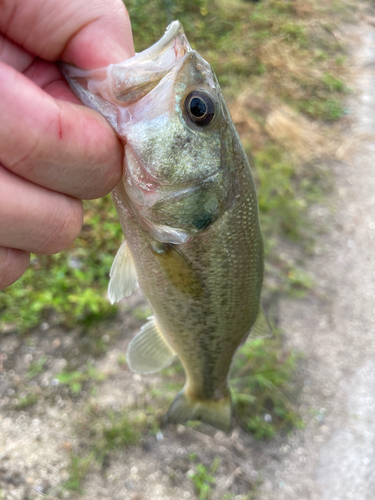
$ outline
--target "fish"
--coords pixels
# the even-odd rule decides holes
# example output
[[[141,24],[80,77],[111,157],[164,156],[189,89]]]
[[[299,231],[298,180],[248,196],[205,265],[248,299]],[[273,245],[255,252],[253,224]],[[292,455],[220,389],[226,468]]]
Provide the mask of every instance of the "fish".
[[[122,179],[111,193],[125,237],[112,264],[108,291],[109,299],[114,303],[131,294],[138,284],[154,313],[130,342],[127,351],[127,362],[132,371],[142,374],[154,373],[170,365],[177,355],[185,370],[186,382],[170,406],[165,416],[166,423],[183,423],[190,420],[200,420],[228,433],[232,427],[232,409],[228,376],[234,353],[249,335],[262,336],[269,334],[269,326],[260,304],[264,267],[264,253],[256,190],[249,163],[221,92],[218,81],[211,67],[190,45],[179,20],[170,24],[162,38],[148,49],[121,63],[89,71],[65,65],[63,72],[72,89],[85,105],[97,111],[106,118],[124,144],[124,171]]]

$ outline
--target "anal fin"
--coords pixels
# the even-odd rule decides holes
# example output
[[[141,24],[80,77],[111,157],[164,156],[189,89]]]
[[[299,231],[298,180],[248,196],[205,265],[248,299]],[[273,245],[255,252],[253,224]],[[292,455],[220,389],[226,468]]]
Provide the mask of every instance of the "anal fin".
[[[173,360],[175,353],[168,345],[159,327],[156,322],[154,317],[150,317],[147,323],[143,325],[139,333],[133,338],[128,347],[127,352],[127,361],[131,370],[138,373],[147,374],[156,372],[168,366]]]
[[[121,245],[114,259],[110,272],[110,281],[108,287],[108,294],[110,302],[113,304],[123,298],[131,295],[137,285],[137,276],[133,259],[125,239]]]
[[[257,317],[255,322],[250,331],[250,333],[247,339],[249,340],[254,339],[266,338],[270,337],[274,335],[274,333],[266,317],[263,309],[260,304]]]

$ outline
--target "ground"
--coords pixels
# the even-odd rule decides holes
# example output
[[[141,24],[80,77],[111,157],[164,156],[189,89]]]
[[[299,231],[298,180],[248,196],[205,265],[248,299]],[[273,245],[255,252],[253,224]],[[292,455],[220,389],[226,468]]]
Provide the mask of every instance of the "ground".
[[[316,242],[313,256],[305,261],[306,270],[314,277],[316,287],[302,299],[282,298],[278,304],[278,320],[287,346],[301,354],[297,376],[302,388],[298,408],[306,427],[265,441],[257,441],[238,427],[228,436],[205,425],[197,429],[180,425],[157,428],[139,438],[138,429],[152,422],[155,398],[171,398],[176,391],[175,387],[166,385],[162,376],[144,377],[129,373],[123,358],[127,343],[144,321],[147,309],[140,294],[133,295],[118,318],[91,330],[91,337],[87,339],[83,327],[68,331],[45,322],[25,338],[9,333],[2,341],[0,353],[0,499],[5,500],[28,500],[41,498],[164,500],[203,498],[247,500],[373,500],[375,496],[375,432],[372,415],[375,403],[375,351],[373,298],[375,294],[375,171],[373,167],[375,124],[375,19],[365,17],[358,26],[347,26],[343,32],[350,43],[354,90],[348,101],[349,118],[342,132],[342,160],[331,163],[335,187],[326,203],[312,206],[310,217],[321,230]],[[103,450],[101,441],[115,426],[113,417],[126,408],[132,409],[132,420],[122,422],[124,446],[112,440],[113,450]],[[75,370],[73,378],[61,376],[67,366]],[[141,400],[147,412],[136,413]]]
[[[284,301],[281,307],[281,325],[288,333],[288,342],[304,354],[304,385],[302,406],[305,416],[312,410],[317,413],[305,430],[291,437],[281,461],[278,448],[274,449],[276,460],[267,456],[265,463],[265,478],[260,499],[369,500],[375,496],[375,459],[373,414],[375,401],[374,370],[375,339],[374,335],[375,257],[374,253],[375,203],[374,191],[375,177],[373,156],[375,124],[373,111],[375,102],[374,81],[375,54],[374,49],[375,33],[373,20],[367,18],[356,28],[348,28],[346,35],[352,39],[352,57],[356,91],[348,103],[354,119],[343,138],[343,142],[350,140],[355,146],[351,158],[332,166],[335,175],[336,191],[327,208],[317,207],[314,214],[315,220],[323,226],[332,218],[329,233],[321,236],[316,251],[317,255],[307,263],[308,270],[312,272],[318,285],[314,294],[300,302]]]

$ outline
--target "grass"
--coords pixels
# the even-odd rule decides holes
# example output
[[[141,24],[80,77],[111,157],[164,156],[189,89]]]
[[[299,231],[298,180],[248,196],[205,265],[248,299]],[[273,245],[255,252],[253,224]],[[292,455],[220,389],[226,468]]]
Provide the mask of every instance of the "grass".
[[[220,464],[220,459],[216,458],[210,468],[211,469],[207,469],[202,463],[198,463],[195,467],[195,471],[189,476],[194,485],[197,494],[198,500],[206,500],[210,497],[212,484],[214,486],[215,480],[213,476],[216,472]]]
[[[118,356],[117,361],[118,366],[121,367],[125,366],[127,362],[126,360],[126,356],[124,354],[120,353]]]
[[[47,357],[43,355],[36,361],[30,364],[26,377],[29,379],[34,377],[43,372],[45,365],[47,361]]]
[[[303,269],[303,263],[284,256],[279,249],[279,242],[285,239],[291,244],[311,248],[315,229],[309,224],[307,214],[310,204],[323,200],[333,184],[323,158],[330,152],[326,137],[330,135],[330,127],[346,114],[345,100],[350,89],[345,48],[336,34],[335,15],[348,16],[348,1],[300,0],[267,0],[257,3],[234,0],[128,0],[126,4],[132,21],[136,51],[141,51],[159,39],[166,25],[176,18],[182,22],[190,42],[213,67],[217,75],[250,162],[257,187],[261,220],[266,246],[266,287],[269,293],[301,296],[315,286],[312,279]],[[24,333],[44,321],[69,327],[79,323],[89,326],[116,313],[116,307],[110,305],[106,295],[110,267],[122,239],[122,232],[111,200],[109,196],[85,203],[85,220],[80,236],[66,252],[52,256],[32,256],[30,267],[22,278],[0,295],[0,328]],[[236,418],[242,427],[261,440],[303,425],[295,406],[297,356],[285,349],[281,335],[277,333],[274,338],[253,340],[243,346],[234,359],[230,382]],[[157,425],[153,407],[143,411],[131,409],[128,413],[104,411],[91,405],[77,424],[77,436],[82,436],[71,454],[69,477],[63,488],[81,493],[84,479],[92,467],[104,468],[111,453],[139,444],[141,437],[155,432]],[[184,376],[180,365],[176,363],[163,372],[163,386],[150,384],[150,392],[160,407],[167,407],[183,384]],[[196,463],[191,479],[199,499],[208,499],[215,484],[216,462],[211,465]],[[69,388],[71,394],[78,394],[84,385],[93,380],[100,381],[102,376],[88,365],[82,369],[58,373],[57,380]],[[43,371],[47,359],[43,357],[29,366],[28,378],[33,378]],[[29,394],[19,399],[17,410],[36,404],[35,394]],[[150,314],[146,307],[132,311],[134,319],[143,320]],[[126,363],[125,355],[119,355],[117,363],[120,368]],[[253,498],[251,491],[243,500]],[[100,353],[106,347],[98,345]]]
[[[116,310],[106,298],[106,290],[109,272],[114,256],[121,241],[122,232],[109,196],[93,202],[85,202],[85,219],[81,233],[73,246],[65,252],[50,256],[32,256],[31,263],[23,278],[7,289],[0,297],[0,328],[4,325],[13,325],[16,331],[24,332],[46,320],[53,323],[62,323],[69,327],[81,322],[89,326],[93,321],[99,321],[114,314]]]
[[[311,160],[310,153],[315,151],[314,144],[308,144],[309,132],[303,138],[291,134],[291,128],[310,131],[310,119],[323,123],[338,120],[345,112],[344,99],[348,91],[345,51],[336,35],[333,15],[327,15],[327,9],[339,10],[338,5],[316,0],[297,1],[267,0],[257,3],[234,0],[218,0],[211,2],[204,0],[128,0],[127,5],[132,22],[137,52],[149,46],[161,37],[164,27],[173,19],[180,19],[191,43],[212,65],[217,74],[246,150],[252,163],[259,197],[262,227],[265,234],[267,257],[278,266],[278,254],[273,243],[279,236],[303,241],[313,228],[306,227],[306,214],[309,203],[324,193],[325,182],[323,169]],[[122,232],[109,196],[99,200],[85,202],[85,218],[82,232],[72,247],[63,253],[52,256],[33,256],[30,267],[22,278],[0,295],[0,328],[24,332],[44,321],[71,326],[79,322],[89,325],[115,313],[106,296],[110,266],[122,239]],[[283,136],[275,132],[275,120],[284,108],[295,112],[294,120],[282,121]],[[276,280],[280,291],[288,291],[294,288],[287,270],[281,266],[282,279]],[[309,163],[301,150],[301,142],[310,147]]]
[[[30,407],[37,403],[38,399],[38,398],[37,394],[33,393],[29,393],[24,396],[23,396],[18,399],[18,403],[14,405],[14,410],[18,411],[25,410],[25,409]]]
[[[92,451],[96,459],[102,464],[112,450],[122,448],[130,445],[134,445],[138,443],[141,437],[144,423],[146,419],[143,413],[131,417],[125,413],[121,414],[109,411],[105,413],[100,413],[96,411],[92,410],[90,417],[84,427],[90,429],[90,436],[92,440]]]
[[[175,18],[181,21],[191,44],[214,67],[251,165],[257,188],[266,254],[266,292],[273,294],[285,293],[300,297],[315,285],[303,268],[303,263],[284,256],[279,249],[279,242],[286,238],[291,244],[311,248],[315,230],[308,222],[307,212],[311,204],[322,200],[332,186],[328,168],[322,158],[330,154],[328,140],[331,124],[346,114],[345,99],[350,89],[345,49],[336,33],[335,14],[346,17],[349,3],[318,0],[267,0],[257,3],[234,0],[129,0],[126,4],[132,21],[136,51],[141,51],[159,39],[166,25]],[[109,270],[123,236],[111,200],[108,196],[100,200],[85,202],[85,218],[82,232],[73,246],[65,252],[54,256],[33,256],[31,264],[23,278],[0,295],[0,326],[24,332],[44,321],[72,326],[78,322],[90,325],[115,313],[106,296]],[[231,374],[231,386],[236,416],[241,425],[260,440],[303,425],[293,405],[296,390],[291,381],[295,379],[297,357],[284,348],[280,334],[271,339],[259,339],[246,343],[236,356]],[[87,439],[72,456],[70,478],[66,487],[78,491],[88,469],[94,464],[103,464],[111,452],[138,442],[141,436],[155,428],[155,421],[147,413],[115,414],[91,408],[80,425],[81,432],[87,431]],[[178,363],[163,371],[164,389],[151,385],[150,391],[161,406],[169,404],[183,383],[183,373]],[[60,373],[57,378],[74,393],[78,393],[84,384],[100,375],[86,369]],[[207,499],[213,484],[213,470],[197,465],[194,478],[197,495]],[[139,308],[132,312],[134,319],[143,320],[150,314],[147,308]],[[30,378],[43,371],[44,363],[40,360],[29,368]],[[119,368],[125,364],[125,356],[118,357]]]
[[[142,436],[151,433],[155,433],[155,420],[152,416],[140,411],[134,411],[118,412],[107,410],[102,410],[91,404],[81,416],[80,420],[76,421],[76,432],[78,437],[83,436],[85,438],[79,439],[76,451],[72,452],[70,458],[69,477],[63,486],[64,489],[82,492],[82,484],[86,476],[90,469],[97,467],[105,469],[110,453],[123,449],[129,446],[138,444]]]
[[[336,119],[331,114],[329,99],[336,98],[340,103],[345,86],[331,85],[346,74],[341,60],[337,61],[337,57],[342,54],[342,49],[334,34],[335,24],[328,26],[321,10],[327,6],[322,2],[313,1],[299,2],[279,0],[266,0],[257,4],[233,0],[210,2],[203,0],[190,1],[184,0],[169,2],[169,9],[163,0],[134,0],[126,3],[133,24],[135,44],[141,49],[150,46],[160,35],[160,26],[167,25],[170,19],[180,19],[192,45],[211,63],[225,92],[230,95],[236,95],[241,87],[252,87],[255,93],[284,102],[298,108],[297,103],[300,99],[312,104],[303,111],[311,118],[329,120]],[[328,71],[331,77],[327,84]]]
[[[229,379],[235,422],[257,439],[267,439],[272,438],[279,433],[286,433],[295,428],[303,428],[304,424],[295,405],[300,388],[296,375],[298,357],[296,353],[289,351],[284,347],[281,333],[276,329],[273,337],[260,339],[249,340],[237,351],[232,364]],[[161,388],[159,381],[150,387],[150,392],[154,398],[158,407],[166,409],[183,385],[185,381],[185,376],[181,365],[178,361],[163,371],[163,383]],[[194,428],[200,428],[203,423],[193,420],[185,425]],[[190,457],[193,461],[197,457]]]
[[[237,352],[232,368],[230,378],[230,383],[235,413],[240,424],[244,429],[253,434],[256,439],[263,439],[272,438],[281,431],[288,431],[295,427],[302,428],[304,424],[291,401],[295,399],[298,389],[297,384],[292,382],[295,378],[295,373],[297,366],[297,357],[295,353],[288,352],[283,346],[280,334],[276,332],[273,338],[250,340]]]
[[[81,457],[71,452],[70,459],[70,463],[68,469],[69,477],[67,481],[62,485],[65,490],[75,491],[81,493],[82,491],[82,483],[87,473],[89,468],[93,461],[93,455],[91,454],[86,457]]]
[[[84,383],[90,381],[95,381],[100,382],[104,380],[105,376],[98,372],[96,368],[89,364],[81,370],[77,371],[63,371],[57,374],[55,378],[59,381],[60,384],[67,385],[72,393],[76,394],[80,392]]]

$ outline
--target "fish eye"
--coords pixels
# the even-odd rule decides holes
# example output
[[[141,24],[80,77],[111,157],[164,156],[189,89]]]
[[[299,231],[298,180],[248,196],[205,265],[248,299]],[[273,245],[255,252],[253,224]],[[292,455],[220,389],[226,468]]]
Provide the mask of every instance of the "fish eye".
[[[208,92],[201,90],[197,90],[192,92],[186,97],[184,105],[186,114],[190,121],[194,123],[197,127],[203,127],[209,125],[213,120],[215,116],[215,104],[213,99]]]

